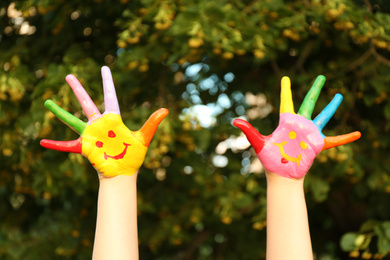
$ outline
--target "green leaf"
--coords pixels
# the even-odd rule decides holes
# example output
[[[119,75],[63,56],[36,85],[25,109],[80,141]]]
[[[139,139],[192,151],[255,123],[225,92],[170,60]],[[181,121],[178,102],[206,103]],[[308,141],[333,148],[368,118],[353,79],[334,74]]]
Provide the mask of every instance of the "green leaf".
[[[350,232],[343,235],[340,242],[340,246],[343,251],[348,252],[352,251],[356,249],[355,241],[358,236],[358,234],[351,232]]]
[[[330,185],[326,181],[315,176],[309,174],[307,177],[310,187],[310,189],[312,193],[314,198],[317,202],[321,202],[327,199],[329,190],[330,190]]]

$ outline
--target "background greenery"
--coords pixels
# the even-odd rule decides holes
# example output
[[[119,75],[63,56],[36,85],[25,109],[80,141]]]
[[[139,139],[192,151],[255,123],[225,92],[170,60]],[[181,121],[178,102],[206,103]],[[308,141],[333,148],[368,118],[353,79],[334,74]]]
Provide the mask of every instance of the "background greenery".
[[[153,111],[161,107],[169,108],[170,114],[162,123],[151,145],[138,179],[140,259],[265,259],[265,178],[252,149],[244,142],[239,130],[231,126],[231,120],[240,116],[247,119],[264,134],[270,134],[278,123],[280,78],[285,75],[291,78],[296,110],[317,75],[323,74],[328,78],[314,112],[320,112],[337,92],[344,94],[344,101],[324,131],[325,135],[335,135],[360,130],[363,137],[355,143],[323,152],[319,155],[306,179],[305,185],[313,245],[317,259],[389,259],[390,241],[390,169],[389,150],[390,104],[388,100],[390,76],[390,3],[385,0],[290,0],[220,0],[141,0],[135,1],[83,0],[1,0],[0,8],[0,259],[87,259],[91,257],[95,223],[98,180],[95,172],[86,159],[79,155],[44,150],[39,144],[40,139],[70,140],[78,137],[43,107],[43,102],[49,98],[80,118],[86,120],[80,106],[64,79],[70,73],[77,76],[98,106],[103,103],[100,67],[107,64],[112,70],[124,121],[130,129],[137,130]]]

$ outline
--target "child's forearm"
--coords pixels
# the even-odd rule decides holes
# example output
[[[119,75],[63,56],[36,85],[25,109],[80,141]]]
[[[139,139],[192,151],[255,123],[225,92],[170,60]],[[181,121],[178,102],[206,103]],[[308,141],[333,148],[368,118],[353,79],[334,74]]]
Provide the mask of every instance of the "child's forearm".
[[[105,178],[100,180],[100,184],[98,200],[98,206],[97,221],[93,254],[93,260],[97,260],[101,259],[105,260],[109,259],[134,260],[139,259],[138,246],[137,217],[137,196],[136,184],[137,174],[130,176],[121,175],[111,178]]]
[[[303,179],[291,179],[282,177],[272,173],[267,173],[267,260],[312,260],[313,257],[309,229],[307,212],[303,187]]]

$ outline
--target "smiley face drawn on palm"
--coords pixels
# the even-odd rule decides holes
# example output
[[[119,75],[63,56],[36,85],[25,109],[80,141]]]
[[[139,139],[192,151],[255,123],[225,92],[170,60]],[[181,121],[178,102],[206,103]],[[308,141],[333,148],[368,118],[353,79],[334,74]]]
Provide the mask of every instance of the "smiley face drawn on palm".
[[[316,155],[321,151],[324,144],[324,140],[315,125],[309,120],[295,114],[283,113],[280,117],[279,125],[258,155],[259,158],[267,170],[271,172],[276,172],[296,178],[300,178],[304,173],[308,171]]]
[[[338,94],[335,97],[321,113],[313,120],[311,120],[311,115],[320,92],[325,80],[325,76],[318,76],[312,87],[306,96],[297,114],[294,111],[291,89],[291,84],[288,77],[284,77],[282,80],[280,115],[279,125],[271,135],[267,136],[263,136],[246,121],[239,119],[234,120],[233,124],[242,130],[254,148],[256,153],[267,172],[275,173],[285,177],[298,179],[304,177],[311,166],[316,155],[323,150],[348,143],[357,140],[360,136],[360,132],[354,132],[349,134],[333,137],[325,137],[322,133],[322,129],[327,123],[336,111],[342,100],[342,95]]]
[[[133,172],[140,167],[146,154],[147,148],[143,142],[141,137],[138,137],[124,125],[119,115],[116,115],[111,113],[104,115],[98,120],[86,128],[83,134],[82,144],[82,154],[88,158],[97,171],[106,175],[111,176],[110,172],[125,172],[130,170]]]
[[[102,67],[102,74],[104,91],[105,113],[101,114],[80,83],[73,75],[69,75],[65,78],[74,92],[88,118],[88,124],[82,121],[62,109],[51,100],[45,102],[46,107],[71,128],[80,134],[80,138],[72,141],[54,141],[45,139],[41,141],[41,146],[51,149],[68,152],[79,153],[86,156],[101,176],[110,177],[121,175],[132,175],[137,172],[144,160],[148,146],[159,124],[165,117],[168,113],[168,110],[163,108],[155,111],[139,131],[132,132],[126,127],[122,121],[111,73],[108,67]]]

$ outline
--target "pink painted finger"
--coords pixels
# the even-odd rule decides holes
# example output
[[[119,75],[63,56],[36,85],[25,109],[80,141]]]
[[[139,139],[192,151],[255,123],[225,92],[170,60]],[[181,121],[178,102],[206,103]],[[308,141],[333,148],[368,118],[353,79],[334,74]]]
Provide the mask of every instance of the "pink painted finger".
[[[103,81],[104,95],[105,110],[104,114],[111,113],[120,115],[120,111],[116,93],[113,81],[112,75],[110,70],[107,66],[103,66],[101,70],[102,77]]]
[[[52,140],[44,139],[40,141],[41,146],[46,148],[59,151],[77,153],[81,154],[82,152],[82,137],[79,137],[78,139],[70,141],[56,141]]]
[[[93,102],[90,97],[82,86],[81,84],[74,75],[67,75],[66,80],[72,89],[84,111],[89,121],[92,122],[96,120],[101,117],[101,114],[94,103]]]
[[[249,142],[250,142],[256,153],[256,154],[260,153],[269,137],[261,135],[251,124],[246,121],[240,119],[236,119],[233,121],[233,125],[241,129],[246,136]]]

